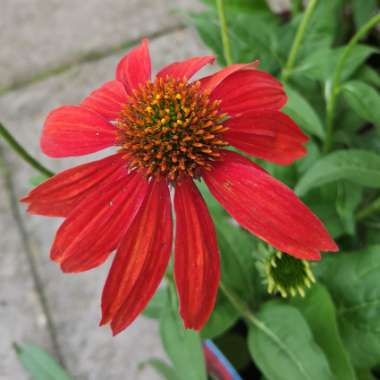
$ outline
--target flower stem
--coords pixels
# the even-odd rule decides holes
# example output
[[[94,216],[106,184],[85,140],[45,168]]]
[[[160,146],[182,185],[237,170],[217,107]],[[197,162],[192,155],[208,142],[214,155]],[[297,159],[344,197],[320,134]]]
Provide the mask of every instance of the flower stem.
[[[366,207],[359,211],[357,215],[357,220],[360,221],[365,219],[371,215],[375,212],[379,210],[380,210],[380,197],[379,197],[376,199]]]
[[[359,30],[353,37],[345,48],[337,64],[332,81],[331,88],[329,92],[329,96],[327,100],[326,111],[326,120],[327,128],[324,149],[325,154],[330,151],[332,147],[332,141],[333,127],[337,97],[340,91],[340,83],[343,69],[353,49],[356,45],[376,24],[380,22],[380,13],[379,13],[368,21],[365,25],[362,26]]]
[[[242,316],[248,321],[254,325],[258,326],[262,324],[262,322],[255,317],[251,311],[248,305],[247,305],[231,290],[227,287],[221,282],[220,283],[220,288],[226,297],[229,301],[235,308],[240,314]]]
[[[292,47],[289,54],[287,62],[282,72],[282,77],[284,81],[287,81],[290,75],[297,57],[298,52],[300,48],[309,22],[315,8],[318,0],[310,0],[307,6],[302,20],[297,31]]]
[[[44,175],[50,177],[54,175],[54,173],[45,167],[38,161],[34,158],[21,146],[4,126],[4,125],[0,123],[0,135],[11,147],[17,154],[34,168]]]
[[[216,2],[218,14],[220,25],[220,29],[223,46],[223,51],[225,60],[228,66],[229,65],[233,63],[231,51],[229,38],[228,33],[228,29],[225,15],[224,6],[224,0],[216,0]]]

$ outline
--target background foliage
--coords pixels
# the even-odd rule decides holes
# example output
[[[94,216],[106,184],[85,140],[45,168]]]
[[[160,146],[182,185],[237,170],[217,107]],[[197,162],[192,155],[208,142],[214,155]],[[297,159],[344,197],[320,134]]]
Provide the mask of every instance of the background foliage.
[[[380,6],[377,0],[311,0],[306,11],[301,0],[293,0],[291,9],[283,14],[272,13],[265,0],[225,0],[224,5],[233,62],[242,63],[260,59],[260,68],[276,76],[284,83],[289,99],[284,109],[310,137],[307,156],[291,166],[281,167],[259,162],[273,175],[294,189],[302,199],[323,221],[341,248],[340,254],[324,256],[321,262],[312,265],[319,282],[307,292],[305,298],[282,299],[268,294],[260,273],[260,263],[263,258],[261,242],[237,226],[205,189],[203,184],[199,184],[216,223],[221,256],[222,282],[214,312],[201,334],[184,330],[177,312],[178,306],[169,271],[165,287],[159,289],[144,313],[147,317],[158,319],[163,345],[171,361],[170,365],[154,358],[141,366],[152,365],[166,380],[207,380],[201,340],[212,338],[246,379],[285,380],[373,380],[380,367],[380,103],[379,47],[380,33],[375,18]],[[203,0],[205,11],[188,15],[189,21],[197,30],[204,43],[214,51],[221,66],[226,65],[226,53],[221,34],[220,21],[215,0]],[[36,379],[70,379],[56,363],[35,346],[17,346],[16,351],[24,365]]]
[[[204,193],[217,225],[222,259],[222,285],[214,313],[201,335],[205,338],[213,338],[247,379],[288,380],[362,380],[375,379],[376,366],[380,366],[380,212],[380,120],[379,31],[367,24],[378,12],[378,3],[373,0],[324,0],[316,1],[295,56],[289,65],[289,59],[296,36],[305,17],[305,10],[300,1],[293,1],[291,10],[282,15],[274,14],[264,0],[225,0],[224,5],[233,62],[249,62],[259,58],[261,62],[260,69],[270,72],[284,83],[289,99],[284,111],[291,116],[310,137],[308,145],[309,154],[292,166],[282,167],[260,162],[273,175],[293,188],[306,204],[322,219],[341,248],[341,253],[334,255],[325,255],[320,263],[313,266],[319,282],[302,298],[284,300],[267,294],[256,265],[261,258],[259,242],[233,223],[217,203]],[[219,65],[227,65],[215,0],[203,0],[207,10],[189,16],[202,39],[217,55]],[[183,365],[177,368],[181,356],[194,349],[183,335],[182,348],[174,353],[166,347],[179,377],[184,380],[192,378],[190,369]]]

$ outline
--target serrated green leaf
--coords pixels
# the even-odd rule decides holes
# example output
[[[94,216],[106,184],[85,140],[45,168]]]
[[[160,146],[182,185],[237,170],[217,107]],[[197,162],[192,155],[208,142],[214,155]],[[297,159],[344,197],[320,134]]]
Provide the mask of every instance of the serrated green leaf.
[[[350,353],[354,365],[358,368],[371,368],[380,364],[380,284],[379,280],[380,272],[380,245],[375,245],[358,251],[338,254],[328,258],[324,263],[325,269],[322,273],[322,280],[331,292],[336,305],[341,334],[347,349]]]
[[[178,315],[178,311],[168,305],[160,320],[160,335],[165,350],[172,362],[177,373],[178,373],[181,380],[207,380],[204,358],[200,335],[193,330],[185,329]]]
[[[359,81],[351,81],[344,84],[342,88],[343,93],[347,102],[357,114],[365,120],[373,123],[380,126],[380,94],[376,89],[369,85],[363,82]]]
[[[15,344],[16,353],[20,361],[24,367],[35,380],[73,380],[58,363],[46,352],[40,348],[34,345],[30,344],[23,344],[21,345]]]
[[[303,130],[307,133],[311,134],[323,139],[325,134],[323,126],[321,121],[319,117],[315,111],[305,98],[299,93],[289,85],[285,85],[285,89],[288,96],[288,101],[285,107],[283,108],[283,112],[287,114],[295,120],[302,130]]]
[[[338,329],[336,318],[336,310],[329,293],[322,285],[316,283],[307,294],[306,298],[296,298],[291,303],[298,308],[308,323],[311,329],[316,342],[323,350],[329,362],[331,370],[334,375],[336,380],[356,380],[355,373],[348,354],[343,345]]]
[[[160,359],[152,358],[140,364],[141,369],[147,366],[150,366],[154,368],[163,378],[163,379],[170,380],[180,380],[180,378],[174,369],[166,363]]]
[[[375,188],[380,188],[380,156],[372,152],[354,149],[336,151],[320,159],[302,176],[295,189],[296,193],[301,196],[305,194],[311,189],[332,182],[342,180],[347,180],[366,187]]]
[[[309,327],[302,315],[295,307],[276,302],[268,302],[263,307],[256,315],[258,320],[255,324],[249,326],[248,344],[253,360],[268,379],[275,380],[332,380],[333,378],[327,359],[321,349],[316,343]]]

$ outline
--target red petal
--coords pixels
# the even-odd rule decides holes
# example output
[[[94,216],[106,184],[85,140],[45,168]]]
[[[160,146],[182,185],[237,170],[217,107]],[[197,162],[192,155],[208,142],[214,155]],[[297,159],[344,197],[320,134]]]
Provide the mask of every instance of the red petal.
[[[157,77],[166,77],[164,76],[174,77],[180,79],[184,78],[189,79],[204,66],[215,61],[215,56],[201,56],[199,57],[194,57],[190,59],[179,62],[176,62],[166,66],[158,72]]]
[[[180,313],[184,321],[185,327],[200,330],[207,321],[214,307],[220,276],[220,262],[214,226],[206,205],[192,180],[184,179],[176,185],[175,194],[176,229],[174,270],[180,305]]]
[[[133,173],[103,187],[100,187],[98,191],[85,198],[68,216],[57,232],[51,252],[51,258],[60,263],[63,271],[68,272],[78,272],[87,270],[100,265],[117,246],[125,232],[134,219],[145,197],[149,182],[138,173]]]
[[[116,79],[122,82],[125,86],[128,93],[132,94],[133,90],[137,88],[141,84],[143,84],[150,80],[151,74],[151,64],[147,39],[143,39],[142,43],[137,47],[132,50],[123,57],[120,61],[117,66],[116,73]]]
[[[149,186],[148,194],[145,201],[131,226],[122,241],[119,247],[104,288],[102,298],[102,318],[101,325],[111,321],[111,327],[115,335],[127,327],[138,315],[144,308],[158,287],[164,274],[170,257],[172,242],[172,226],[170,194],[165,180],[153,180]]]
[[[247,114],[241,117],[235,117],[226,121],[225,125],[230,128],[224,135],[227,141],[233,146],[253,156],[272,162],[279,164],[287,165],[306,154],[306,150],[303,144],[307,142],[308,138],[300,129],[289,116],[277,111],[267,111],[260,113],[256,112]]]
[[[281,84],[278,80],[269,74],[258,70],[240,70],[225,78],[214,90],[211,94],[211,99],[216,100],[221,100],[221,106],[222,110],[232,116],[236,116],[243,115],[248,112],[256,111],[277,110],[281,109],[287,101],[287,97]]]
[[[91,110],[78,106],[64,106],[53,111],[48,115],[43,128],[40,144],[43,152],[50,157],[56,157],[79,156],[95,152],[113,145],[116,137],[116,128],[102,117]]]
[[[213,195],[240,225],[281,251],[302,259],[315,260],[320,259],[320,251],[337,251],[338,248],[320,221],[296,196],[289,188],[266,173],[257,169],[254,165],[247,165],[229,160],[217,163],[212,171],[204,175],[205,182]]]
[[[98,186],[113,180],[115,176],[126,163],[122,158],[122,154],[116,154],[106,158],[81,165],[75,167],[64,171],[54,176],[35,188],[25,197],[21,201],[29,204],[28,213],[50,216],[66,217],[80,202],[86,196],[94,190],[97,191]]]
[[[123,84],[117,80],[113,80],[105,83],[102,87],[94,91],[87,97],[82,101],[81,106],[88,108],[96,112],[108,120],[115,120],[118,118],[121,111],[123,107],[128,101],[127,97],[127,93]]]
[[[235,162],[238,162],[247,165],[251,165],[255,166],[256,169],[266,172],[263,168],[253,162],[249,159],[235,152],[224,149],[220,151],[221,157],[220,155],[220,160],[224,161],[231,160]]]
[[[236,72],[241,71],[248,70],[252,70],[256,69],[259,64],[259,61],[255,61],[248,64],[232,64],[221,70],[212,75],[205,77],[200,80],[202,89],[210,93],[225,79],[229,76]]]

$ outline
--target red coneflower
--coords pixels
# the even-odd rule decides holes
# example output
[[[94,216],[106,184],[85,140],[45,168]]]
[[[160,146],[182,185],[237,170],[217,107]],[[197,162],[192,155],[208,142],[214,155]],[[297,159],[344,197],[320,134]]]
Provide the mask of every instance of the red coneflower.
[[[273,76],[256,69],[257,63],[232,65],[198,81],[190,82],[190,78],[205,65],[214,61],[214,56],[196,57],[164,67],[152,82],[148,42],[144,41],[122,59],[116,68],[116,79],[108,82],[85,98],[79,106],[66,106],[56,109],[48,115],[42,132],[41,147],[44,153],[52,157],[77,156],[92,153],[111,146],[117,147],[118,152],[108,157],[63,171],[34,189],[23,201],[29,203],[29,213],[66,218],[56,234],[50,257],[60,263],[63,272],[81,272],[102,264],[115,249],[116,254],[102,294],[102,324],[110,322],[114,335],[126,328],[144,308],[162,280],[171,254],[173,237],[172,206],[169,188],[174,189],[175,230],[174,271],[180,306],[180,313],[187,328],[202,329],[214,307],[220,275],[218,247],[213,223],[206,205],[194,183],[194,179],[203,179],[212,194],[240,225],[278,249],[300,259],[315,260],[320,259],[320,251],[337,251],[337,247],[322,224],[288,188],[245,157],[225,149],[229,145],[253,156],[279,164],[289,164],[304,155],[307,138],[290,118],[279,111],[288,100],[282,86]]]

